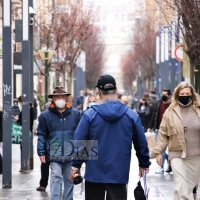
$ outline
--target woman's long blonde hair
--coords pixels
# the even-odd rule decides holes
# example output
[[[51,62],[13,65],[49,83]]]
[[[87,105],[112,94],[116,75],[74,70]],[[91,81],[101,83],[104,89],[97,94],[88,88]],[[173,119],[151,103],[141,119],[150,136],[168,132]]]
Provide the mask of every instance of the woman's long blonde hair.
[[[195,105],[200,108],[200,99],[198,94],[194,92],[196,91],[195,90],[193,86],[189,83],[185,82],[181,82],[174,90],[173,96],[172,97],[172,101],[169,107],[170,108],[168,109],[173,108],[177,105],[179,100],[178,99],[180,90],[184,89],[185,88],[190,88],[191,92],[192,99],[193,103],[193,105]]]

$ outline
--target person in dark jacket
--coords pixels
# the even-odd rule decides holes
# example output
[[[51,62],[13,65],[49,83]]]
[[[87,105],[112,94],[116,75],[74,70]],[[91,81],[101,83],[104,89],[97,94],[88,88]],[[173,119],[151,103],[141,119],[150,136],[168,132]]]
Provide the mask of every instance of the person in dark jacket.
[[[22,122],[22,96],[19,96],[18,99],[18,106],[20,111],[19,115],[14,117],[17,121],[17,125],[18,124],[22,126],[23,125]],[[34,110],[31,102],[29,107],[30,111],[30,127],[29,129],[32,134],[32,130],[34,118]],[[19,172],[25,173],[29,173],[29,171],[22,171],[22,170],[21,166]],[[20,151],[22,151],[22,144],[20,144]],[[28,132],[27,134],[29,134]]]
[[[150,111],[149,116],[148,122],[149,120],[148,129],[150,126],[150,122],[151,124],[152,117],[154,117],[157,110],[156,111],[157,107],[158,101],[157,102],[156,95],[151,93],[154,91],[152,91],[149,93],[145,92],[143,96],[143,98],[145,98],[149,107]]]
[[[49,170],[50,162],[48,161],[44,162],[46,163],[42,162],[41,163],[40,169],[41,171],[41,178],[39,184],[39,185],[36,189],[37,191],[41,191],[41,192],[45,191],[48,184],[49,176]],[[47,109],[48,109],[51,104],[51,102],[47,102],[44,106],[45,111]]]
[[[142,176],[143,168],[148,173],[150,164],[149,157],[149,152],[144,132],[139,116],[124,103],[117,99],[116,91],[117,92],[115,79],[109,75],[104,75],[99,78],[97,85],[98,91],[100,98],[96,105],[84,112],[80,122],[75,132],[74,138],[75,142],[81,140],[98,141],[98,159],[96,160],[89,159],[85,161],[86,166],[85,177],[85,198],[88,200],[104,200],[106,191],[106,199],[113,200],[127,200],[127,190],[126,185],[128,182],[130,166],[132,143],[133,143],[139,163],[139,175]],[[75,159],[72,163],[71,178],[72,182],[76,176],[80,175],[80,170],[81,166],[84,161]],[[83,146],[79,148],[85,147]]]
[[[55,87],[53,93],[47,96],[52,99],[52,103],[48,109],[41,113],[39,117],[39,123],[37,131],[38,140],[37,147],[37,152],[42,163],[49,161],[51,169],[50,182],[50,188],[51,200],[60,200],[61,193],[62,189],[62,182],[64,182],[63,200],[72,200],[73,183],[71,182],[70,177],[71,163],[67,154],[68,148],[67,144],[69,140],[73,140],[74,132],[79,123],[80,117],[80,112],[71,106],[67,101],[70,94],[65,91],[62,87]]]
[[[80,90],[80,95],[77,97],[76,106],[75,106],[77,110],[79,110],[81,113],[83,111],[83,107],[85,96],[84,95],[84,91],[82,90]]]
[[[137,112],[140,117],[142,124],[144,128],[144,132],[147,132],[147,130],[149,127],[149,123],[150,109],[148,104],[145,98],[141,99],[140,98],[140,103],[138,108],[137,111]]]
[[[36,97],[37,99],[37,93],[34,89],[33,98],[34,101],[33,102],[34,116],[34,120],[37,120],[38,116],[37,109],[38,104],[37,101]]]
[[[22,96],[19,96],[18,99],[18,106],[20,111],[19,116],[16,116],[15,119],[17,119],[17,124],[21,125],[22,127]],[[29,106],[30,110],[30,127],[29,129],[31,133],[32,131],[33,124],[34,118],[34,111],[32,103],[30,103],[30,108]]]
[[[153,116],[149,126],[151,128],[149,129],[154,129],[158,134],[158,130],[159,130],[163,115],[165,111],[169,106],[171,102],[171,90],[169,89],[163,89],[162,92],[162,96],[160,100],[158,101],[157,105],[156,112],[154,112],[154,116]],[[166,159],[167,163],[168,161],[168,155],[165,150],[162,154],[162,164],[160,170],[159,170],[154,173],[158,174],[163,174],[164,172],[164,164]],[[172,172],[171,165],[170,167],[169,163],[168,163],[168,167],[165,172],[169,173]]]

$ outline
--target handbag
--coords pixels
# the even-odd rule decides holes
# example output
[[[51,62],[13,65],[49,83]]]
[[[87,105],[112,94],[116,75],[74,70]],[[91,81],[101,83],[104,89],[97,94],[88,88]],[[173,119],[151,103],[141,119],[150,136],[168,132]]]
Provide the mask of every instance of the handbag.
[[[22,126],[16,123],[12,123],[12,143],[15,144],[21,144],[22,142]],[[29,136],[33,135],[32,134],[29,130]]]
[[[148,198],[149,188],[147,187],[146,180],[146,172],[147,171],[143,170],[143,182],[144,186],[143,188],[140,180],[139,180],[135,189],[134,190],[134,194],[135,200],[148,200]]]

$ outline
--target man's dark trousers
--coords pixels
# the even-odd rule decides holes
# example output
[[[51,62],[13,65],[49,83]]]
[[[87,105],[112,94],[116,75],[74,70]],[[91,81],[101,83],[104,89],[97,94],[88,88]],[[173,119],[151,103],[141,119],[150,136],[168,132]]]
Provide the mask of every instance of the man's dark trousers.
[[[120,184],[102,183],[97,183],[85,181],[85,200],[104,200],[105,198],[105,191],[106,193],[106,200],[127,200],[127,191],[126,184]]]
[[[41,163],[41,173],[40,186],[46,188],[48,184],[49,174],[49,168],[50,162],[45,162],[47,163]]]

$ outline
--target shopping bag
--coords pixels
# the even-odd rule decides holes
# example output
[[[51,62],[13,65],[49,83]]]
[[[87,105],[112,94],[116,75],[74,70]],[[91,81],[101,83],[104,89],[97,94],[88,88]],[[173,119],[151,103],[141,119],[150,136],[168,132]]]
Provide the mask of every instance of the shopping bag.
[[[144,190],[141,184],[140,179],[137,184],[137,186],[134,190],[134,194],[135,200],[146,200],[146,198],[144,194]]]
[[[21,144],[22,142],[22,126],[16,123],[12,123],[12,143],[15,144]],[[29,136],[31,137],[32,134],[29,130]]]
[[[83,179],[83,180],[80,184],[74,185],[73,194],[73,200],[85,200],[85,179]]]
[[[151,153],[154,148],[156,144],[156,134],[153,132],[146,132],[145,135],[148,145],[150,155]]]
[[[21,126],[16,123],[12,123],[12,143],[15,144],[21,144],[22,140],[22,126]]]
[[[147,187],[146,180],[146,172],[147,171],[143,170],[143,177],[141,179],[143,180],[139,180],[135,189],[134,190],[134,194],[135,200],[148,200],[149,188]],[[141,182],[141,181],[143,182],[143,187]]]

